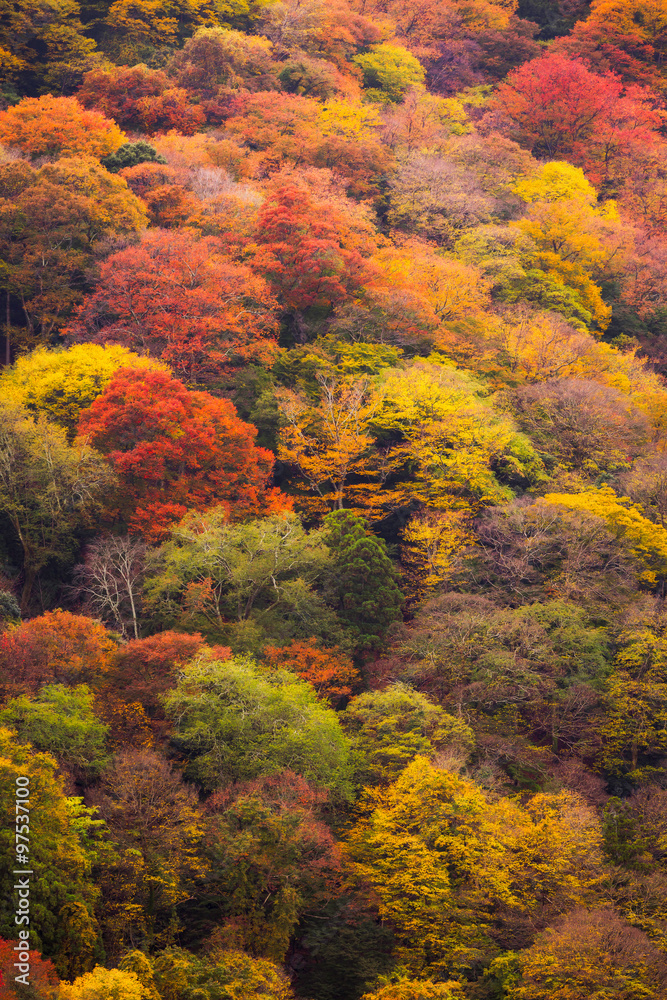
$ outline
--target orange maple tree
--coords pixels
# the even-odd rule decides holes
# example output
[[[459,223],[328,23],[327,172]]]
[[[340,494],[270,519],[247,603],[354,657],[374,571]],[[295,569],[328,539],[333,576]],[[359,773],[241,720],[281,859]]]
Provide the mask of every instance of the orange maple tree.
[[[272,669],[283,669],[291,671],[310,683],[319,697],[335,706],[351,695],[360,682],[360,675],[350,658],[337,647],[322,648],[314,637],[306,640],[294,641],[290,644],[282,647],[266,646],[264,650],[265,663]]]
[[[368,258],[375,248],[373,232],[363,219],[354,215],[352,207],[347,212],[337,199],[316,198],[306,185],[296,178],[288,181],[277,180],[258,214],[252,265],[270,281],[274,292],[287,311],[299,311],[312,307],[327,310],[359,292],[375,273]]]
[[[61,610],[54,610],[10,628],[0,636],[0,684],[12,694],[35,690],[45,683],[85,683],[106,672],[117,644],[104,626],[91,618]]]
[[[47,95],[37,98],[25,98],[17,104],[0,113],[0,143],[16,147],[33,157],[47,157],[90,155],[99,159],[114,152],[125,142],[126,138],[116,123],[97,111],[83,107],[74,97],[56,97]]]
[[[86,74],[76,98],[87,108],[93,108],[112,118],[121,126],[149,133],[159,133],[174,129],[185,135],[193,135],[205,121],[205,115],[199,106],[190,103],[187,92],[182,88],[172,86],[165,72],[141,64],[131,67],[124,66],[92,70]]]
[[[38,950],[28,949],[29,981],[29,988],[24,992],[21,985],[15,986],[15,978],[19,972],[15,965],[18,961],[17,953],[19,942],[0,938],[0,1000],[15,1000],[22,992],[24,996],[45,997],[55,997],[60,980],[51,961],[43,958]]]
[[[213,236],[198,239],[187,231],[156,230],[147,232],[141,243],[111,255],[103,264],[97,289],[83,304],[75,321],[67,331],[77,340],[117,344],[166,360],[178,374],[195,383],[214,383],[227,371],[247,361],[267,363],[275,356],[275,303],[266,281],[245,265],[234,263],[221,253],[219,244]]]

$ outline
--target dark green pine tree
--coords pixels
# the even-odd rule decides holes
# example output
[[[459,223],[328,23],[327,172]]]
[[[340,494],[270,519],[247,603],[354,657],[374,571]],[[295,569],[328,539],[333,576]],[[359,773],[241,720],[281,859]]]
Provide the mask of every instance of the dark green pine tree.
[[[397,583],[397,573],[386,551],[385,542],[368,533],[364,521],[347,510],[338,510],[328,515],[324,521],[326,531],[325,540],[330,549],[333,562],[330,586],[331,600],[336,607],[340,618],[354,630],[359,650],[379,650],[383,647],[387,630],[392,623],[400,619],[404,597]]]

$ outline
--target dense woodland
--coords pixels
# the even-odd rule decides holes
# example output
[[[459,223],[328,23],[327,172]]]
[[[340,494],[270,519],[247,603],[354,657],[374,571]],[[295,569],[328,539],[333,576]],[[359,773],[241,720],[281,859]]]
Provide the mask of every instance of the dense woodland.
[[[4,336],[0,382],[0,960],[5,1000],[665,1000],[667,981],[667,0],[28,0],[0,3],[0,315]],[[16,774],[30,778],[31,984],[15,983],[14,799]]]

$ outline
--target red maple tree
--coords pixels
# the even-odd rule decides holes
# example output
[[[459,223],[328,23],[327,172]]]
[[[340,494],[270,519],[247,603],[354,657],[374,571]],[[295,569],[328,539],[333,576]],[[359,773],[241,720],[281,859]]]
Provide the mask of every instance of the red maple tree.
[[[495,106],[513,120],[517,128],[517,138],[530,147],[535,155],[547,158],[563,158],[581,167],[595,185],[599,185],[614,175],[618,161],[656,143],[663,116],[654,106],[655,102],[650,93],[638,86],[625,86],[619,77],[610,72],[599,75],[592,72],[580,61],[556,53],[524,64],[508,75],[507,81],[499,86],[494,101]]]
[[[191,233],[173,229],[148,231],[141,242],[108,257],[102,266],[100,280],[96,290],[83,304],[76,319],[66,332],[76,340],[120,344],[140,353],[147,353],[167,361],[174,371],[192,383],[210,384],[245,362],[269,363],[275,355],[275,303],[266,281],[244,265],[233,262],[222,254],[218,241],[212,237],[197,238]]]
[[[256,515],[281,506],[282,494],[266,488],[274,461],[272,452],[254,445],[255,428],[239,419],[232,403],[203,392],[188,391],[182,383],[165,372],[127,369],[118,370],[103,394],[81,415],[79,429],[107,458],[121,480],[117,512],[133,530],[153,541],[162,537],[169,526],[182,518],[189,509],[204,510],[214,505],[225,506],[233,517]]]
[[[256,231],[253,264],[270,282],[277,297],[288,311],[304,310],[312,307],[327,310],[357,293],[374,275],[368,258],[375,248],[370,227],[364,227],[351,213],[347,214],[338,202],[315,198],[306,185],[296,179],[277,182],[259,211]]]

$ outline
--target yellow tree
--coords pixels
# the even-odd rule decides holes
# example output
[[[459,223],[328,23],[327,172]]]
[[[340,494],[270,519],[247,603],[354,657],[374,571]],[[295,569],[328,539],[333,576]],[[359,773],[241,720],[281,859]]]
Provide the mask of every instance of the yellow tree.
[[[588,24],[603,31],[606,37],[624,36],[639,45],[649,45],[655,49],[658,63],[662,64],[667,46],[667,0],[593,0]]]
[[[531,947],[507,960],[505,956],[493,963],[491,972],[501,973],[499,977],[504,983],[503,995],[509,1000],[587,1000],[594,997],[606,1000],[658,1000],[665,995],[664,955],[652,944],[648,937],[619,918],[610,907],[589,911],[577,909],[558,925],[541,933]]]
[[[603,331],[608,325],[612,310],[603,302],[600,288],[596,281],[608,274],[611,261],[619,252],[624,239],[613,201],[599,209],[595,190],[586,179],[581,169],[566,163],[554,162],[543,165],[534,175],[521,179],[515,187],[516,193],[530,205],[526,217],[510,225],[528,238],[533,249],[524,250],[523,265],[538,269],[574,291],[582,307],[591,317],[591,324]]]
[[[541,463],[529,445],[518,433],[511,419],[495,411],[490,402],[483,398],[483,388],[472,377],[436,357],[417,361],[408,367],[391,369],[381,383],[382,407],[373,418],[373,427],[378,436],[384,435],[396,442],[389,448],[389,458],[394,466],[407,465],[411,470],[411,482],[402,488],[406,494],[431,508],[442,510],[462,509],[503,502],[511,497],[511,491],[499,482],[493,470],[503,467],[529,479],[539,474]]]
[[[409,239],[397,248],[391,247],[381,250],[373,259],[379,270],[381,277],[374,283],[378,285],[387,284],[416,293],[436,323],[466,318],[472,315],[480,315],[489,304],[489,282],[485,280],[478,268],[437,252],[434,246],[416,239]],[[394,208],[400,212],[400,204]]]
[[[602,880],[601,832],[595,814],[570,793],[538,794],[524,808],[512,800],[489,801],[473,782],[433,766],[424,757],[417,757],[386,792],[375,795],[376,810],[353,829],[347,843],[347,856],[352,881],[372,889],[380,916],[392,924],[397,942],[396,959],[418,977],[432,970],[444,977],[466,967],[488,944],[485,932],[497,907],[540,916],[566,911],[590,898]]]
[[[436,983],[430,980],[416,980],[403,976],[396,980],[386,983],[373,992],[365,994],[361,1000],[464,1000],[464,994],[459,983],[452,981]]]
[[[404,573],[403,589],[408,598],[421,599],[427,592],[435,589],[445,581],[453,567],[455,554],[475,541],[470,525],[470,514],[466,511],[445,511],[424,509],[412,515],[402,534],[401,561]]]
[[[81,411],[89,407],[104,390],[118,368],[134,367],[156,369],[166,369],[165,365],[152,359],[141,357],[118,345],[101,345],[85,343],[62,350],[39,348],[27,355],[20,356],[10,369],[5,369],[0,377],[0,392],[8,399],[14,400],[36,415],[40,413],[67,430],[71,440],[75,435]]]
[[[150,1000],[150,995],[133,972],[116,969],[110,970],[98,965],[91,971],[79,977],[71,984],[65,983],[61,984],[57,1000]]]
[[[316,375],[321,397],[315,404],[303,394],[285,389],[277,393],[284,424],[280,434],[278,455],[284,461],[294,464],[310,490],[318,498],[314,507],[320,511],[341,509],[350,492],[348,478],[352,473],[365,475],[375,470],[372,461],[373,437],[369,429],[370,421],[379,408],[380,398],[368,378],[347,378],[335,372],[325,370]]]
[[[584,511],[604,519],[613,533],[622,539],[643,568],[639,581],[648,586],[655,587],[667,577],[667,529],[647,519],[628,498],[618,497],[610,486],[575,494],[553,493],[546,494],[540,503],[559,505],[573,510]]]

